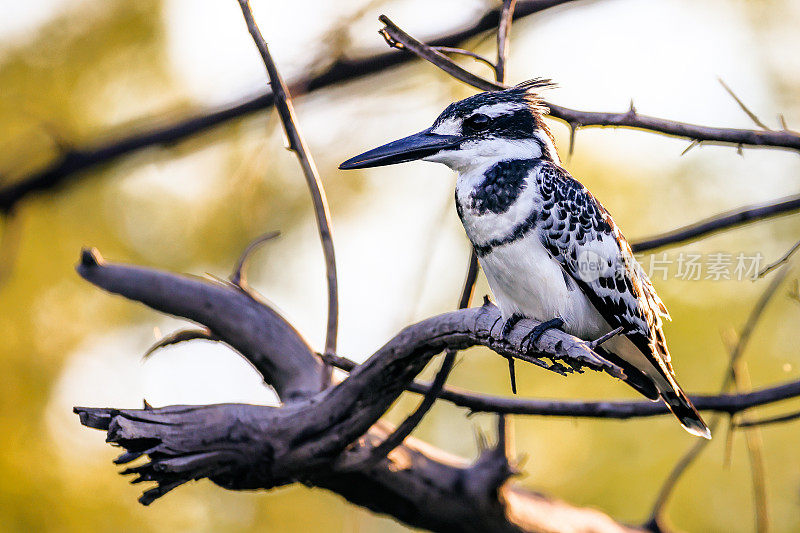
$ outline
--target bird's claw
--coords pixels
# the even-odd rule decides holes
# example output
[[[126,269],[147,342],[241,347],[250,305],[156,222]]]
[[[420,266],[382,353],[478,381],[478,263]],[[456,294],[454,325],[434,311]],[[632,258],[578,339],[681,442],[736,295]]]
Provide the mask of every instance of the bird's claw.
[[[556,318],[543,322],[536,326],[522,339],[521,346],[524,350],[527,353],[535,350],[536,343],[539,339],[547,330],[554,329],[560,329],[564,327],[564,322],[561,318],[557,317]]]

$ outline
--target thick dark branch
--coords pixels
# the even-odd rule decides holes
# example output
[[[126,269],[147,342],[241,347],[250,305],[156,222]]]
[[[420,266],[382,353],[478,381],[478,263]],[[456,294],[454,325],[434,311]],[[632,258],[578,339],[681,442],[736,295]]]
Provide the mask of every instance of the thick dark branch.
[[[334,490],[356,503],[392,515],[412,525],[442,531],[553,531],[581,529],[589,531],[620,531],[627,530],[603,514],[577,508],[508,486],[505,482],[511,474],[507,462],[491,449],[471,465],[449,460],[440,452],[409,439],[376,465],[361,466],[357,458],[370,455],[370,450],[387,436],[385,431],[373,426],[431,358],[446,348],[459,349],[479,344],[509,354],[520,352],[521,342],[534,323],[520,323],[507,339],[499,338],[499,311],[492,305],[437,316],[406,328],[339,384],[307,399],[287,403],[281,408],[243,405],[224,405],[135,410],[77,408],[83,424],[108,431],[108,440],[127,449],[117,462],[126,463],[146,454],[150,461],[126,471],[158,485],[144,493],[142,503],[148,503],[189,480],[207,477],[229,489],[270,488],[297,481]],[[293,351],[303,358],[310,355],[307,346],[292,347],[300,338],[280,317],[237,287],[169,274],[149,269],[104,263],[97,255],[85,252],[78,272],[91,282],[162,311],[186,317],[203,324],[228,343],[231,335],[250,335],[260,328],[265,359],[292,359]],[[573,364],[614,370],[589,350],[584,342],[553,330],[544,334],[535,347]],[[303,371],[318,378],[320,374],[311,366]],[[245,354],[259,347],[246,345]],[[231,323],[244,331],[234,331]]]
[[[78,269],[82,277],[102,288],[140,302],[165,313],[184,317],[206,326],[229,345],[239,336],[242,340],[237,347],[261,372],[278,364],[289,364],[289,373],[316,373],[320,363],[292,327],[278,314],[240,289],[194,277],[186,277],[152,269],[104,262],[95,251],[85,251]],[[647,401],[571,401],[506,398],[446,388],[440,398],[476,412],[622,419],[660,415],[669,412],[660,404]],[[484,306],[450,313],[421,322],[429,326],[431,335],[441,327],[450,330],[451,336],[439,338],[440,351],[447,347],[462,349],[479,343],[503,354],[537,364],[546,364],[519,351],[498,337],[500,313],[496,308]],[[800,396],[800,380],[739,395],[693,395],[692,399],[698,409],[732,413]],[[602,360],[592,354],[586,343],[557,330],[549,330],[540,338],[537,348],[540,352],[596,366],[602,365]],[[523,336],[536,322],[523,319],[510,335],[511,342],[521,342]],[[319,390],[317,378],[300,380],[307,385],[288,387],[292,390],[299,388],[313,393]],[[361,368],[340,357],[328,358],[338,366],[350,371]],[[409,384],[408,389],[424,394],[428,388],[425,384]],[[458,335],[453,334],[454,328],[465,330]]]
[[[16,180],[0,187],[0,213],[8,213],[14,205],[30,194],[62,186],[79,177],[81,172],[92,169],[121,157],[151,146],[167,146],[231,121],[274,106],[274,98],[272,92],[254,97],[213,110],[206,110],[188,118],[161,125],[154,125],[127,136],[108,141],[109,134],[100,135],[97,142],[89,143],[87,147],[67,151],[44,169]],[[387,52],[356,59],[340,59],[331,64],[324,72],[306,79],[296,81],[293,86],[309,92],[381,72],[411,61],[413,56],[391,52]],[[457,46],[463,42],[497,26],[501,9],[497,8],[488,12],[470,27],[441,36],[431,41],[433,45],[449,47]],[[528,0],[519,2],[514,18],[521,18],[546,9],[576,0]]]
[[[264,377],[285,402],[310,396],[320,391],[323,384],[324,365],[290,324],[271,308],[261,303],[251,294],[234,285],[208,281],[197,277],[183,276],[148,268],[106,263],[96,250],[84,250],[77,271],[86,280],[106,290],[143,303],[164,313],[189,319],[206,327],[216,336],[244,355]]]
[[[205,406],[175,406],[156,409],[130,410],[99,408],[75,408],[85,426],[107,431],[107,441],[124,447],[125,451],[115,462],[127,463],[147,454],[150,460],[122,472],[137,475],[136,481],[155,482],[156,486],[143,494],[139,501],[146,505],[187,481],[206,478],[230,490],[268,489],[296,481],[337,492],[352,502],[378,513],[388,514],[412,526],[443,532],[458,531],[480,533],[490,531],[503,533],[576,531],[614,533],[636,531],[595,510],[576,507],[505,483],[512,473],[495,449],[487,450],[472,464],[410,438],[378,464],[367,469],[339,470],[334,457],[317,457],[310,463],[296,451],[316,435],[302,432],[303,425],[313,417],[313,405],[304,410],[293,410],[238,404]],[[363,453],[386,437],[387,430],[379,424],[345,454]]]

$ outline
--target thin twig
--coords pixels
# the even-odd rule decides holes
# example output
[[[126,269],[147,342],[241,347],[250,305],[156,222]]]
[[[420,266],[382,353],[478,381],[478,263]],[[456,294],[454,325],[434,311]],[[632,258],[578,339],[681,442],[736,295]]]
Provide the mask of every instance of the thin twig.
[[[752,427],[744,430],[746,443],[750,463],[755,515],[755,530],[760,533],[766,533],[769,529],[769,522],[768,501],[766,489],[766,474],[763,447],[763,440],[759,427]],[[748,391],[752,390],[752,384],[746,362],[741,360],[736,366],[734,376],[736,392]],[[729,432],[732,442],[734,416],[730,416]]]
[[[798,241],[780,258],[774,262],[768,265],[758,273],[758,278],[764,277],[767,274],[787,261],[788,261],[797,249],[800,248],[800,241]]]
[[[749,109],[744,103],[733,91],[721,78],[717,78],[719,82],[723,87],[736,102],[749,118],[758,126],[767,131],[771,131],[771,129],[767,126],[758,118],[756,114]]]
[[[502,89],[506,88],[504,85],[489,81],[468,71],[432,47],[422,43],[403,31],[385,15],[381,15],[378,20],[386,26],[379,31],[389,46],[412,53],[436,65],[455,78],[486,91]]]
[[[758,427],[791,421],[800,419],[800,411],[792,413],[758,419],[744,420],[733,423],[733,428],[743,428]]]
[[[641,252],[656,249],[664,246],[678,244],[695,240],[718,232],[754,222],[778,216],[790,214],[800,210],[800,194],[774,200],[770,202],[742,207],[738,209],[722,213],[694,223],[660,234],[639,240],[631,244],[633,252]]]
[[[497,35],[497,59],[495,67],[495,72],[497,83],[504,83],[506,78],[506,71],[505,67],[508,54],[509,42],[511,27],[516,0],[503,0],[503,5],[501,13]]]
[[[483,63],[488,66],[494,71],[495,69],[495,64],[489,59],[471,51],[460,48],[441,46],[432,46],[432,49],[444,54],[450,54],[467,56],[472,58],[479,62]]]
[[[316,165],[300,133],[289,92],[272,58],[267,45],[254,19],[247,0],[238,0],[241,9],[249,31],[260,53],[268,73],[270,86],[275,97],[275,105],[282,122],[290,148],[297,156],[306,179],[312,199],[321,242],[325,259],[328,290],[328,313],[325,346],[325,353],[336,353],[338,322],[338,287],[334,247],[331,230],[329,207]]]
[[[731,351],[728,367],[723,378],[720,388],[720,394],[724,393],[734,382],[737,363],[743,354],[756,327],[768,304],[789,272],[789,268],[785,267],[772,280],[759,299],[749,315],[736,344]],[[664,508],[682,475],[705,448],[709,440],[698,440],[673,468],[661,488],[652,508],[647,525],[658,525]],[[720,416],[714,416],[708,424],[712,431],[716,429],[720,421]]]

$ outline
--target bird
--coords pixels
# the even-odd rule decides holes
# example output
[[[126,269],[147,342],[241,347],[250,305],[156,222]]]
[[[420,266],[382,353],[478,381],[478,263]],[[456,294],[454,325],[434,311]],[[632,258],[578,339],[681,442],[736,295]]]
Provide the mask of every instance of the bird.
[[[625,371],[625,382],[653,402],[661,399],[690,434],[710,439],[710,430],[676,379],[663,329],[663,322],[672,318],[611,215],[583,184],[562,167],[553,136],[544,119],[549,112],[540,92],[555,85],[548,79],[536,78],[506,89],[479,93],[448,105],[428,129],[364,152],[340,164],[342,170],[375,167],[417,160],[442,163],[457,173],[455,192],[456,211],[471,242],[504,321],[503,333],[507,335],[518,321],[525,317],[540,322],[531,332],[533,342],[549,328],[558,328],[582,339],[596,339],[619,331],[595,350]]]

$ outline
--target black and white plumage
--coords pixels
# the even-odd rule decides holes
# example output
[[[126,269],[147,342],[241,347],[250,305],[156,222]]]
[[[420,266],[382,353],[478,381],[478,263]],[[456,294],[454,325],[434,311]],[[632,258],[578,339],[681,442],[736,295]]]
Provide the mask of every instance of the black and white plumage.
[[[547,80],[534,80],[506,90],[478,94],[448,106],[429,129],[362,154],[343,163],[340,168],[363,168],[420,159],[443,163],[459,173],[455,193],[457,212],[473,245],[504,318],[510,322],[525,316],[542,322],[560,319],[566,332],[590,341],[622,326],[623,333],[608,340],[599,351],[626,371],[626,382],[651,400],[663,399],[687,431],[710,439],[706,425],[676,381],[662,327],[664,318],[670,319],[666,308],[632,254],[630,246],[607,211],[586,188],[561,167],[553,139],[543,120],[546,110],[534,90],[550,85]]]

